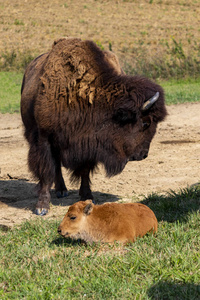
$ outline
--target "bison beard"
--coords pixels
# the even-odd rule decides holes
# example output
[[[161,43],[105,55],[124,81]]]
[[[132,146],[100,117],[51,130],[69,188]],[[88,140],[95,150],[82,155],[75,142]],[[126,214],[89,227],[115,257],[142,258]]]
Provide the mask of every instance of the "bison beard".
[[[39,198],[36,208],[36,213],[42,215],[48,212],[50,200],[50,195],[49,191],[53,183],[58,197],[67,196],[67,190],[61,172],[61,165],[70,170],[72,180],[82,180],[79,192],[81,200],[93,199],[90,187],[90,173],[94,171],[99,163],[103,164],[108,176],[112,176],[121,172],[129,160],[140,160],[147,157],[150,143],[156,131],[157,123],[163,120],[166,115],[166,109],[164,103],[164,94],[162,88],[148,79],[142,77],[125,75],[120,66],[117,57],[111,52],[103,51],[91,41],[82,41],[78,39],[61,39],[54,43],[51,51],[38,57],[30,63],[25,72],[22,85],[21,108],[21,114],[25,129],[25,136],[30,145],[28,157],[29,168],[39,181]]]

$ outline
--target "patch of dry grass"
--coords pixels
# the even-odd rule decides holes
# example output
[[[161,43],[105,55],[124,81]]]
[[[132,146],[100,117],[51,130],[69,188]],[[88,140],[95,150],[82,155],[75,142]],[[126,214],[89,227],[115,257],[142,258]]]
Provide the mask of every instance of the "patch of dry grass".
[[[167,0],[142,1],[136,0],[112,0],[108,1],[90,0],[53,0],[48,1],[40,0],[31,1],[11,0],[0,0],[0,30],[1,34],[0,47],[0,53],[1,57],[0,62],[2,68],[8,68],[9,64],[5,65],[5,61],[11,60],[15,61],[20,60],[20,63],[14,65],[19,67],[25,67],[27,60],[37,55],[49,51],[54,40],[64,36],[75,36],[84,39],[92,39],[105,49],[111,49],[118,55],[123,66],[129,73],[140,72],[146,68],[153,70],[148,76],[155,77],[159,77],[159,73],[156,71],[156,65],[161,65],[159,72],[166,68],[167,73],[173,76],[173,72],[167,69],[180,67],[187,69],[191,64],[194,69],[195,63],[199,59],[200,25],[200,14],[198,1],[194,0],[183,0],[179,1]],[[187,68],[183,66],[183,61],[187,61]],[[22,56],[29,58],[21,62]],[[155,76],[154,71],[158,74]]]

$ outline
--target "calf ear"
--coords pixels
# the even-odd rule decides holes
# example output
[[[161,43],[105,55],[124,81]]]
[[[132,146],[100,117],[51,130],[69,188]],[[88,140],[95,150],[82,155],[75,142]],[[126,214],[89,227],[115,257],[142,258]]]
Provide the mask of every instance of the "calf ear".
[[[86,205],[83,210],[83,211],[85,215],[89,215],[92,211],[93,209],[93,205],[94,205],[92,202],[87,204]]]

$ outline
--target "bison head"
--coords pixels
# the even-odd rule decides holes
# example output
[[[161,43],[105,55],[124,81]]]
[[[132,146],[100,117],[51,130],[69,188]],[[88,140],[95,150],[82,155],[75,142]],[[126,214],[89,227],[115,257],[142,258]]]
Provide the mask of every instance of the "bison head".
[[[156,122],[154,122],[153,118],[148,112],[157,100],[158,100],[159,96],[159,92],[156,92],[156,94],[144,103],[144,104],[141,110],[140,118],[140,123],[139,128],[140,126],[140,131],[138,134],[139,143],[138,144],[135,148],[134,150],[134,154],[129,158],[129,161],[138,161],[147,158],[151,141],[156,131]]]
[[[164,103],[164,93],[161,87],[144,78],[134,83],[134,87],[129,87],[130,91],[126,88],[124,95],[115,99],[113,103],[112,109],[110,117],[104,118],[104,122],[101,129],[101,142],[104,141],[102,145],[104,152],[101,158],[99,159],[104,165],[108,176],[116,175],[122,171],[128,161],[137,161],[147,158],[151,141],[156,132],[157,123],[164,119],[166,115],[166,111]],[[107,154],[105,156],[105,149]]]

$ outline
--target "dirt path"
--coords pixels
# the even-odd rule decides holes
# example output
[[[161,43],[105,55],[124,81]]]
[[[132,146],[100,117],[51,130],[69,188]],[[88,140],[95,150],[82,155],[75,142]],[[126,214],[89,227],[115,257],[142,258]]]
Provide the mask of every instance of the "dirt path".
[[[96,202],[101,203],[108,201],[136,201],[153,192],[159,192],[163,193],[171,189],[175,190],[196,184],[200,182],[200,103],[186,104],[168,107],[168,117],[159,127],[156,135],[151,145],[149,156],[146,160],[139,162],[129,162],[122,173],[110,179],[106,178],[103,170],[101,167],[98,173],[93,176],[92,183],[92,188]],[[35,204],[37,200],[36,184],[27,168],[27,154],[28,148],[23,136],[23,129],[20,116],[19,114],[11,115],[0,115],[0,225],[12,226],[31,219],[39,217],[33,214]],[[67,206],[78,200],[78,186],[70,184],[66,170],[63,170],[65,181],[69,190],[69,197],[60,200],[56,198],[52,189],[52,202],[51,209],[48,215],[42,218],[47,218],[51,217],[60,219],[66,212]]]

